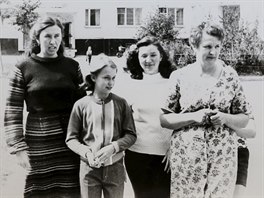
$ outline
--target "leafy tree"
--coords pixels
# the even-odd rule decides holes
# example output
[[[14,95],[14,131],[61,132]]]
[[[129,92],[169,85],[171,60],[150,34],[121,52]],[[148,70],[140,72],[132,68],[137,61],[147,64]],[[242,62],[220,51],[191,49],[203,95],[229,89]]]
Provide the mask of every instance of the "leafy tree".
[[[9,3],[11,3],[7,0],[0,0],[0,28],[2,28],[3,23],[4,19],[9,17],[9,14],[7,14],[6,10],[1,8],[8,6]],[[0,40],[0,65],[2,74],[4,72],[4,68],[2,58],[2,46],[1,37]]]
[[[22,32],[24,36],[24,47],[26,46],[29,39],[29,32],[35,21],[38,19],[39,15],[39,14],[34,11],[41,5],[40,0],[33,1],[31,0],[22,0],[24,1],[20,4],[16,5],[14,10],[12,12],[13,17],[12,18],[12,24],[18,27],[18,30]]]
[[[223,43],[223,47],[221,55],[221,58],[231,65],[237,68],[242,65],[246,66],[251,65],[256,65],[261,64],[261,59],[264,53],[264,44],[261,40],[258,34],[258,23],[257,21],[252,29],[249,28],[250,24],[245,22],[240,19],[240,11],[238,6],[224,6],[223,11],[223,16],[221,19],[222,24],[224,28],[225,34],[225,38]]]
[[[239,6],[223,6],[223,17],[220,17],[221,22],[225,31],[225,39],[223,43],[223,54],[225,57],[229,64],[234,65],[237,63],[237,59],[238,53],[237,49],[239,48],[239,41],[240,39],[238,38],[239,26],[240,14],[240,10]]]
[[[172,15],[166,15],[162,13],[159,13],[158,9],[154,14],[155,15],[149,15],[145,20],[142,26],[141,25],[136,35],[136,38],[139,39],[147,35],[151,35],[156,37],[160,40],[164,42],[169,42],[174,40],[178,34],[178,32],[174,27],[174,20]]]
[[[141,25],[137,32],[135,36],[138,40],[143,37],[147,35],[155,36],[155,37],[159,39],[166,52],[167,52],[173,64],[174,62],[174,55],[175,47],[177,39],[178,31],[179,30],[175,29],[175,24],[174,19],[172,15],[166,15],[162,13],[161,12],[160,14],[158,9],[154,14],[150,15],[144,20],[143,25]]]

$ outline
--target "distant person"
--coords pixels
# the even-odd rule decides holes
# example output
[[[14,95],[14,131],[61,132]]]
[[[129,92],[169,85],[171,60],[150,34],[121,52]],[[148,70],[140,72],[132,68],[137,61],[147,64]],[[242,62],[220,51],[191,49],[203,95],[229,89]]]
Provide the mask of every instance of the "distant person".
[[[16,155],[20,166],[27,170],[25,190],[24,191],[24,197],[36,198],[40,197],[51,198],[57,197],[72,198],[76,198],[80,196],[79,185],[79,156],[70,150],[65,143],[68,122],[72,108],[76,100],[83,96],[80,91],[79,86],[83,81],[83,79],[78,62],[63,55],[64,50],[62,40],[63,26],[59,20],[55,18],[48,17],[41,20],[34,25],[31,31],[31,47],[28,57],[17,63],[11,76],[9,86],[5,111],[5,129],[6,141],[11,153]],[[28,114],[24,132],[23,128],[23,116],[24,102],[26,103]]]
[[[92,57],[92,47],[90,46],[88,46],[86,53],[86,63],[88,61],[89,66],[90,65]]]
[[[95,62],[95,65],[91,65],[90,74],[86,77],[86,81],[88,89],[91,93],[85,97],[77,101],[74,106],[71,115],[68,128],[68,132],[66,142],[69,147],[81,157],[80,176],[81,194],[83,198],[101,198],[103,193],[105,198],[123,198],[124,191],[125,171],[123,164],[124,151],[136,142],[136,135],[134,122],[131,110],[125,99],[124,99],[110,92],[114,86],[117,72],[117,67],[111,59],[102,53]]]
[[[159,117],[162,113],[160,108],[166,95],[165,88],[168,82],[168,78],[173,70],[172,65],[158,39],[151,36],[146,36],[137,42],[136,45],[132,45],[127,57],[127,71],[131,74],[131,78],[127,78],[125,83],[120,82],[117,89],[127,100],[132,109],[136,127],[137,137],[135,144],[130,147],[126,152],[125,161],[126,169],[132,185],[136,198],[170,198],[170,176],[168,160],[169,153],[168,152],[172,130],[168,130],[161,127]]]
[[[170,148],[171,182],[171,198],[182,197],[232,197],[235,189],[237,168],[237,139],[236,130],[246,127],[250,117],[251,109],[247,100],[237,73],[232,67],[225,65],[223,61],[219,60],[219,55],[224,37],[224,33],[222,28],[216,25],[208,23],[203,23],[192,29],[190,36],[190,42],[196,55],[196,62],[180,69],[172,73],[169,81],[169,89],[167,93],[167,98],[164,107],[164,114],[161,115],[160,120],[163,127],[174,130],[172,135]]]
[[[115,55],[119,58],[122,57],[124,52],[125,52],[125,50],[126,48],[121,45],[119,45],[117,54]]]

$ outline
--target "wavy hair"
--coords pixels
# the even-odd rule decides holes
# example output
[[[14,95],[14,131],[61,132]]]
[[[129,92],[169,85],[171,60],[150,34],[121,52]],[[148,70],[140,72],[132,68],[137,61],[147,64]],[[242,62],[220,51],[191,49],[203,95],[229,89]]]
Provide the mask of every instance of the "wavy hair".
[[[34,53],[34,54],[38,54],[40,51],[40,46],[37,41],[38,40],[39,40],[40,33],[47,28],[52,26],[57,25],[61,30],[62,36],[63,38],[64,28],[61,22],[58,18],[47,17],[41,19],[34,24],[30,31],[30,43],[27,55],[29,56]],[[64,52],[64,45],[63,41],[62,41],[59,48],[57,53],[58,55],[62,55]]]
[[[130,72],[131,74],[131,78],[136,79],[143,79],[143,70],[139,62],[138,56],[139,48],[145,46],[153,45],[156,46],[162,57],[162,59],[159,65],[159,66],[158,70],[162,77],[167,78],[169,78],[170,75],[173,70],[171,62],[170,62],[167,54],[164,50],[157,38],[156,38],[152,36],[146,36],[137,42],[135,47],[133,50],[129,51],[127,59],[127,68]]]
[[[221,41],[222,43],[224,38],[224,33],[223,29],[219,26],[214,24],[210,24],[209,22],[202,22],[201,24],[194,28],[193,27],[190,34],[189,43],[195,48],[199,48],[200,44],[202,39],[203,33],[207,33],[207,34],[215,37]]]

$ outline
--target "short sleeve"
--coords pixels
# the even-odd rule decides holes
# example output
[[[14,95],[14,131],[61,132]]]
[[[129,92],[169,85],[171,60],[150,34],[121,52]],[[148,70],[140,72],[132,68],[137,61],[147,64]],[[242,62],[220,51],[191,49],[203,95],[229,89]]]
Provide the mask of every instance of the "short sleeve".
[[[180,73],[178,71],[174,71],[171,75],[168,84],[167,89],[165,102],[163,107],[162,108],[163,112],[166,113],[172,112],[179,113],[181,108],[180,105],[180,81],[179,77]]]
[[[238,75],[234,81],[234,82],[233,86],[235,90],[235,95],[233,101],[232,99],[231,108],[231,114],[236,114],[243,113],[248,115],[252,115],[252,110],[251,106],[247,100],[243,88],[239,79],[238,77]]]

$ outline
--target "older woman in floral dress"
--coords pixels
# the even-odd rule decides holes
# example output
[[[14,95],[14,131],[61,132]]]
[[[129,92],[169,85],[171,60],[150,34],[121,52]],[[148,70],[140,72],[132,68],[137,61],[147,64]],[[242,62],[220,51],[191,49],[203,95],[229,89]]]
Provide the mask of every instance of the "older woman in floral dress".
[[[164,109],[164,113],[160,118],[162,126],[174,130],[172,137],[170,151],[171,149],[171,197],[232,197],[236,181],[237,163],[237,136],[233,129],[245,127],[249,119],[247,114],[250,114],[247,101],[245,96],[236,71],[231,67],[226,65],[218,58],[224,36],[223,31],[219,26],[203,23],[191,31],[190,42],[196,54],[196,62],[174,72],[172,74],[170,78],[170,87]]]

